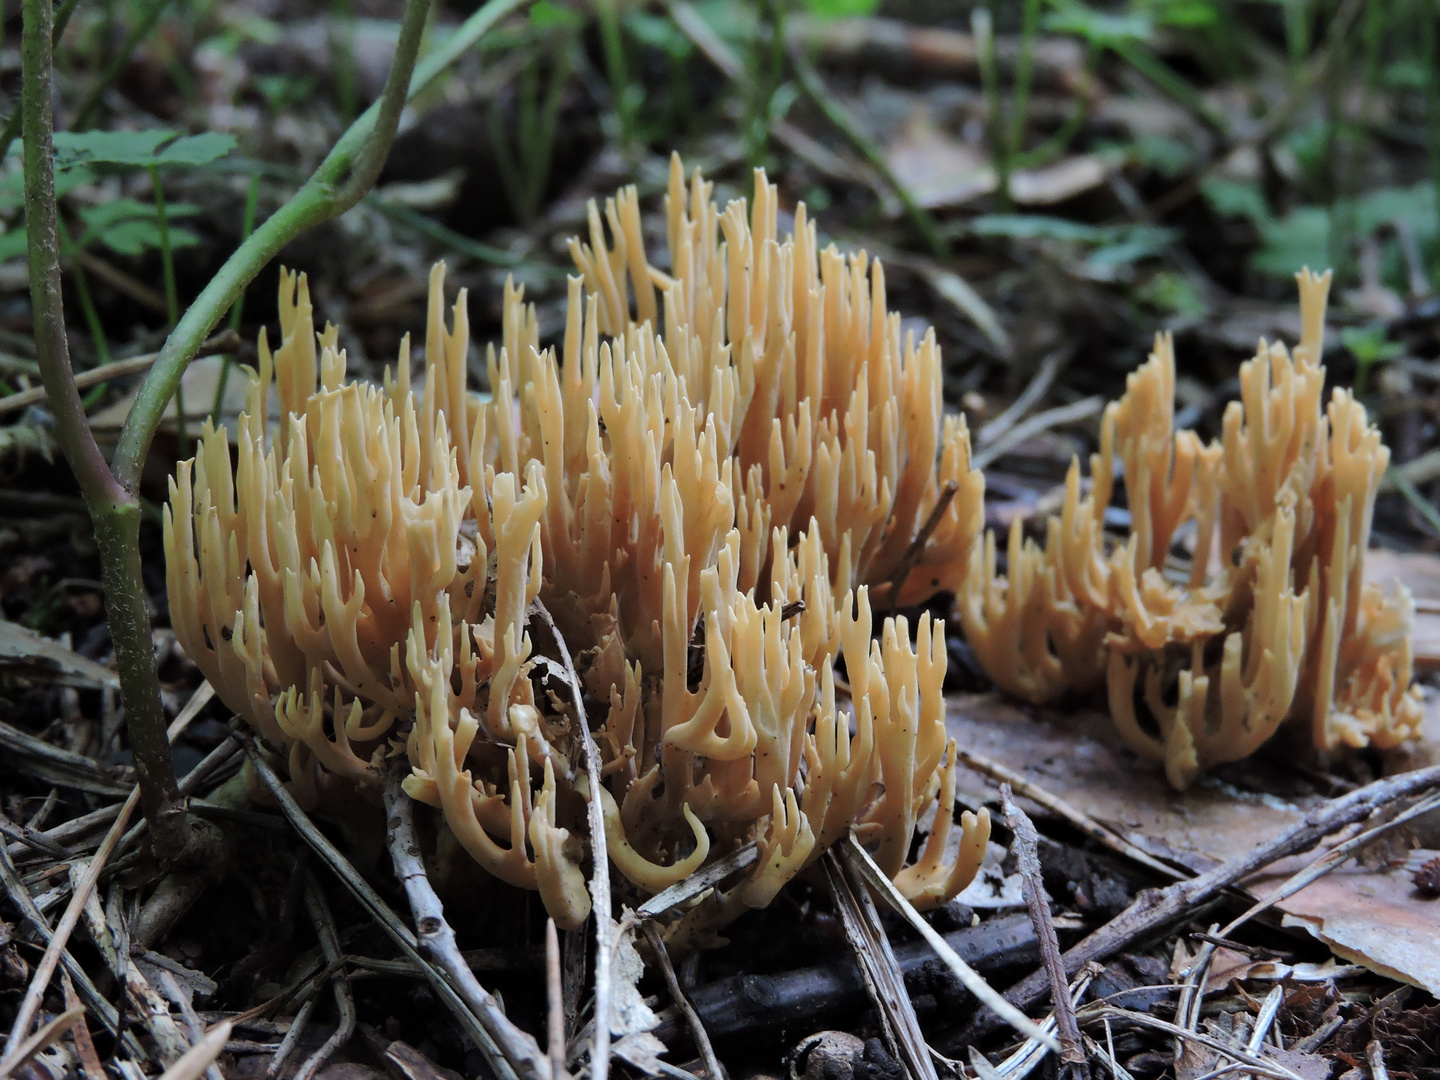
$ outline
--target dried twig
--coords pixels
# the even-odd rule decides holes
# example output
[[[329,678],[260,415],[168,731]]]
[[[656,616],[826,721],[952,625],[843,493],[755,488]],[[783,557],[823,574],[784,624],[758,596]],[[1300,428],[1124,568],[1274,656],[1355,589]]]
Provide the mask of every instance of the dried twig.
[[[683,880],[658,893],[645,902],[634,913],[643,920],[655,918],[697,896],[720,883],[729,876],[753,864],[758,857],[758,847],[755,841],[750,841],[724,858],[700,868]]]
[[[206,1072],[223,1050],[229,1038],[232,1028],[231,1022],[222,1022],[214,1027],[188,1051],[162,1074],[160,1080],[194,1080]]]
[[[0,814],[0,833],[10,837],[26,847],[55,859],[65,859],[73,857],[73,853],[61,845],[28,826],[14,824]]]
[[[1015,448],[1044,431],[1083,420],[1102,411],[1105,401],[1097,394],[1066,405],[1056,407],[1034,414],[989,445],[977,451],[972,457],[971,468],[983,469]]]
[[[1078,829],[1089,838],[1171,880],[1190,876],[1158,860],[1070,803],[1004,765],[977,753],[958,748],[958,761],[968,768],[1000,783],[1008,784],[1016,794],[1027,799]]]
[[[453,930],[445,918],[442,904],[428,879],[414,826],[413,804],[400,785],[409,767],[401,758],[390,766],[383,791],[387,818],[387,843],[397,878],[405,890],[417,928],[417,944],[445,973],[457,994],[480,1024],[485,1042],[481,1049],[497,1072],[530,1080],[561,1080],[550,1076],[550,1062],[533,1038],[509,1020],[493,995],[482,987],[461,954]]]
[[[133,787],[82,878],[75,886],[68,906],[54,932],[14,1020],[7,1048],[15,1047],[31,1023],[62,953],[104,868],[124,834],[129,821],[140,801],[141,788],[138,784]],[[169,725],[165,733],[167,744],[172,743],[186,728],[209,698],[205,694],[206,682],[192,696],[191,702]],[[9,1060],[9,1053],[0,1055],[0,1060]],[[90,981],[85,978],[82,987]]]
[[[206,1028],[194,1010],[191,1000],[170,971],[161,969],[160,978],[160,989],[164,996],[178,1008],[187,1028],[192,1044],[197,1044],[205,1038]],[[213,1062],[202,1071],[208,1080],[225,1080],[219,1068]]]
[[[1039,404],[1049,390],[1059,372],[1074,354],[1074,346],[1070,345],[1054,350],[1045,357],[1035,375],[1016,399],[998,416],[983,425],[976,433],[975,445],[982,448],[992,444],[1014,427],[1035,405]]]
[[[1393,818],[1342,843],[1308,866],[1299,871],[1219,931],[1219,936],[1224,937],[1255,916],[1286,899],[1343,864],[1349,857],[1400,825],[1440,807],[1440,791],[1425,797]]]
[[[1026,1037],[1035,1039],[1055,1051],[1060,1050],[1060,1043],[996,991],[972,968],[961,959],[944,939],[915,909],[884,874],[851,833],[843,843],[849,857],[847,862],[855,868],[867,885],[885,899],[891,908],[906,918],[957,977],[965,988],[998,1017]]]
[[[335,969],[330,981],[339,1019],[336,1030],[322,1045],[304,1061],[295,1075],[296,1080],[312,1080],[333,1054],[346,1044],[354,1033],[356,1025],[356,1011],[353,994],[344,967],[344,958],[335,922],[324,893],[314,876],[307,873],[304,893],[305,907],[314,928],[327,964]]]
[[[285,1067],[303,1035],[318,1004],[322,981],[317,980],[312,982],[306,987],[301,1004],[266,1066],[265,1073],[266,1080],[274,1080]]]
[[[674,1004],[684,1017],[705,1068],[708,1080],[725,1080],[726,1074],[716,1055],[701,1019],[681,987],[662,938],[653,921],[645,921],[642,925],[647,940],[659,966]]]
[[[545,605],[537,597],[532,608],[548,629],[558,649],[572,689],[588,782],[588,819],[591,835],[592,874],[590,888],[596,931],[596,953],[594,979],[593,1036],[590,1080],[607,1080],[610,1039],[611,961],[617,942],[616,928],[612,914],[608,857],[600,796],[601,774],[600,753],[590,729],[583,699],[583,689],[566,642]]]
[[[1023,1080],[1041,1064],[1050,1051],[1048,1046],[1034,1039],[1027,1039],[1022,1045],[997,1065],[993,1065],[972,1045],[968,1047],[971,1063],[981,1080]],[[1069,986],[1067,995],[1071,1005],[1072,1015],[1092,982],[1104,970],[1098,965],[1088,965]],[[1040,1025],[1042,1031],[1050,1035],[1056,1031],[1056,1016],[1052,1013]],[[987,1075],[986,1070],[995,1075]]]
[[[546,969],[548,1046],[552,1077],[564,1076],[566,1069],[566,1051],[567,1045],[566,1018],[563,995],[561,956],[557,928],[553,918],[547,918],[546,935]]]
[[[256,773],[301,839],[315,851],[415,966],[481,1050],[500,1080],[517,1080],[517,1070],[524,1070],[524,1080],[546,1080],[549,1065],[535,1066],[543,1058],[533,1040],[509,1021],[490,997],[492,1009],[483,1021],[471,1008],[488,997],[461,959],[456,973],[446,972],[458,984],[453,984],[420,953],[420,942],[383,899],[366,883],[353,866],[313,824],[261,754],[251,734],[237,731]],[[390,849],[393,858],[398,854],[403,864],[417,872],[413,882],[396,871],[406,888],[429,893],[436,910],[441,910],[419,860],[408,799],[400,790],[398,780],[387,788],[387,813],[392,825],[398,819],[407,825],[403,847],[392,838]],[[503,1053],[491,1031],[501,1032],[508,1053]],[[462,984],[468,979],[465,990],[482,995],[473,999],[462,994]],[[396,806],[389,805],[396,794],[400,798]]]
[[[1189,1030],[1154,1016],[1101,1004],[1080,1009],[1079,1017],[1082,1022],[1088,1024],[1109,1018],[1160,1031],[1182,1039],[1192,1040],[1222,1055],[1247,1066],[1246,1070],[1283,1080],[1304,1080],[1299,1074],[1276,1061],[1267,1059],[1249,1051],[1228,1044],[1205,1033]]]
[[[86,901],[93,891],[103,869],[140,801],[140,790],[137,785],[132,791],[82,878],[73,891],[70,901],[58,924],[36,969],[12,1025],[2,1064],[9,1065],[27,1042],[26,1037],[62,953],[81,916]],[[0,1080],[8,1073],[0,1069]]]
[[[1440,785],[1440,765],[1375,781],[1346,795],[1315,808],[1265,842],[1203,874],[1158,890],[1144,890],[1124,912],[1070,949],[1064,957],[1068,974],[1076,971],[1086,962],[1107,958],[1137,938],[1151,934],[1219,895],[1222,891],[1281,858],[1310,849],[1325,836],[1346,825],[1362,820],[1377,808]],[[1049,978],[1041,971],[1020,982],[1005,995],[1010,1001],[1027,1008],[1043,999],[1049,990]],[[994,1019],[982,1016],[973,1021],[961,1036],[973,1039],[994,1027]]]
[[[1388,1080],[1388,1072],[1384,1059],[1383,1047],[1379,1040],[1371,1040],[1366,1046],[1366,1060],[1370,1067],[1372,1080]]]
[[[887,601],[890,611],[896,610],[899,595],[907,578],[918,562],[930,538],[943,519],[958,490],[958,482],[950,479],[938,494],[936,502],[925,520],[912,538],[899,564],[888,585]]]
[[[76,374],[74,381],[77,389],[85,389],[108,381],[149,370],[160,354],[152,353],[116,361]],[[45,399],[44,386],[38,386],[0,397],[0,415],[43,403]],[[196,358],[235,351],[241,346],[240,338],[234,331],[228,329],[207,339],[197,350]]]
[[[12,1052],[0,1065],[0,1080],[5,1080],[36,1055],[56,1042],[78,1022],[84,1017],[83,1009],[72,1008],[43,1025],[26,1039],[16,1044],[12,1042]]]
[[[1072,1002],[1068,993],[1066,976],[1048,898],[1044,890],[1038,851],[1038,836],[1031,820],[1015,803],[1010,785],[1002,784],[1000,790],[1002,809],[1007,826],[1013,831],[1025,902],[1036,930],[1044,970],[1049,977],[1058,1033],[1061,1041],[1061,1061],[1074,1069],[1083,1080],[1089,1080],[1089,1071]]]
[[[12,862],[8,851],[0,850],[0,880],[14,905],[41,940],[48,944],[53,936],[53,931],[44,915],[35,904]],[[95,1012],[108,1032],[115,1036],[120,1030],[117,1010],[99,991],[83,968],[67,949],[62,949],[60,954],[63,971],[73,979],[86,1006]],[[126,1033],[124,1037],[125,1048],[132,1056],[144,1058],[144,1052],[132,1034]]]
[[[85,1017],[83,1013],[72,1030],[72,1037],[81,1072],[86,1080],[107,1080],[103,1065],[98,1055]],[[63,965],[60,974],[67,1011],[83,1007],[69,972]]]
[[[1276,1019],[1285,997],[1285,987],[1277,983],[1266,997],[1257,1015],[1247,1048],[1250,1053],[1258,1054],[1264,1044],[1265,1039]]]
[[[893,1052],[906,1068],[907,1075],[918,1080],[937,1080],[937,1075],[906,988],[903,975],[860,875],[848,874],[834,847],[821,857],[826,879],[844,930]]]

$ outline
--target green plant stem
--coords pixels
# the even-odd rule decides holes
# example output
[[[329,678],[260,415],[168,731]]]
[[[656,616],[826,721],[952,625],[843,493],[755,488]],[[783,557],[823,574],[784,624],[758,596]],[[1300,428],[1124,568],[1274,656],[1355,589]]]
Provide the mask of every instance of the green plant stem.
[[[334,76],[336,97],[341,115],[348,124],[356,116],[358,96],[358,65],[355,52],[356,24],[354,5],[348,0],[332,0],[331,9],[334,28],[331,35],[331,49],[335,59],[335,71]]]
[[[79,261],[79,252],[63,220],[57,213],[58,232],[63,252],[70,265],[71,276],[84,318],[91,334],[96,353],[97,365],[108,364],[111,359],[108,342],[88,287],[88,277]]]
[[[949,253],[948,243],[934,219],[895,174],[883,152],[861,129],[829,92],[808,58],[798,51],[792,57],[794,69],[803,92],[815,107],[838,129],[842,132],[894,190],[912,224],[936,257],[947,258]]]
[[[1028,100],[1031,88],[1035,39],[1038,33],[1042,0],[1025,0],[1023,13],[1020,46],[1015,75],[1015,83],[1009,132],[1007,162],[1013,166],[1024,151],[1023,143],[1027,120]]]
[[[127,65],[135,49],[152,31],[170,0],[151,0],[125,39],[117,53],[88,92],[79,109],[71,126],[72,130],[83,131],[87,129],[106,93]]]
[[[152,181],[157,220],[168,321],[172,328],[179,318],[176,278],[169,232],[167,208],[158,166],[152,165],[149,169]]]
[[[1440,512],[1418,489],[1412,480],[1398,469],[1392,468],[1387,471],[1390,478],[1401,493],[1422,518],[1440,535]]]
[[[24,112],[24,173],[29,274],[38,363],[59,442],[75,474],[90,513],[101,560],[107,615],[116,654],[129,739],[140,783],[143,806],[156,849],[163,857],[184,851],[188,832],[167,741],[140,566],[139,543],[140,505],[137,497],[116,481],[90,431],[69,359],[62,298],[57,214],[54,185],[52,87],[53,70],[51,0],[24,0],[22,47],[22,108]]]
[[[1292,71],[1292,79],[1300,77],[1310,50],[1310,6],[1307,0],[1284,0],[1284,18],[1288,53]]]
[[[550,177],[559,113],[565,87],[570,77],[572,55],[574,44],[569,32],[563,34],[561,47],[553,54],[545,97],[537,118],[534,138],[526,156],[527,181],[531,195],[530,216],[533,217],[538,210]]]
[[[1142,44],[1130,40],[1113,43],[1112,49],[1118,56],[1180,105],[1188,110],[1213,130],[1223,136],[1228,135],[1229,125],[1224,118],[1211,109],[1197,89],[1181,75]]]
[[[619,19],[614,0],[595,0],[607,75],[611,90],[622,143],[627,147],[632,143],[634,135],[634,121],[631,97],[628,92],[630,84]]]
[[[0,161],[4,160],[14,139],[21,133],[23,110],[18,107],[12,111],[0,133]],[[52,48],[59,43],[72,14],[79,4],[79,0],[65,0],[61,7],[55,11],[53,27],[51,36]]]
[[[226,353],[223,358],[210,417],[212,424],[218,427],[223,407],[225,391],[236,360],[234,353]],[[242,245],[253,233],[258,204],[260,173],[256,172],[252,177],[249,185],[242,224],[241,241]],[[238,335],[241,325],[245,295],[243,289],[231,307],[229,323],[230,329]]]
[[[114,460],[115,475],[127,490],[137,490],[142,466],[163,412],[189,360],[255,275],[293,238],[314,225],[344,212],[359,201],[381,170],[407,97],[415,96],[490,29],[498,19],[521,6],[526,0],[490,0],[421,65],[414,64],[429,0],[409,0],[396,54],[382,99],[368,108],[346,131],[307,182],[238,248],[190,305],[167,340],[154,367],[142,385],[120,437]],[[336,189],[348,169],[351,179]]]
[[[167,310],[167,326],[172,329],[178,320],[178,294],[163,186],[158,166],[152,165],[149,170],[152,182]],[[177,434],[180,456],[185,456],[188,441],[186,408],[183,381],[177,384],[175,391]]]
[[[1440,217],[1440,51],[1437,47],[1437,19],[1440,15],[1440,4],[1435,0],[1423,0],[1420,6],[1421,16],[1421,34],[1423,65],[1426,72],[1426,104],[1427,146],[1437,217]]]
[[[1011,206],[1009,178],[1011,171],[1009,140],[1005,137],[1003,109],[1000,91],[998,64],[992,16],[988,8],[978,6],[971,11],[971,26],[981,75],[982,91],[987,113],[986,134],[997,179],[996,192],[999,205],[1003,211]]]
[[[1039,145],[1029,150],[1016,153],[1012,166],[1019,169],[1039,168],[1049,163],[1065,151],[1084,126],[1090,114],[1091,97],[1098,49],[1086,42],[1081,70],[1084,81],[1082,86],[1076,94],[1071,110],[1059,128]]]

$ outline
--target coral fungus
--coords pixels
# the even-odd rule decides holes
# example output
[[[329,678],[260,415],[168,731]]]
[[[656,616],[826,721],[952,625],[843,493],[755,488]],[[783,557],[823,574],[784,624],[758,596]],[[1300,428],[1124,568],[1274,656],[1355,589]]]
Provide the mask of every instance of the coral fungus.
[[[1224,412],[1222,438],[1206,446],[1193,431],[1173,429],[1175,362],[1171,338],[1160,336],[1148,362],[1129,377],[1126,394],[1104,414],[1100,452],[1091,459],[1093,490],[1081,500],[1078,463],[1072,463],[1061,520],[1053,523],[1043,550],[1012,535],[1008,579],[995,576],[993,539],[975,560],[960,610],[967,635],[986,670],[1011,692],[1038,702],[1106,680],[1111,711],[1120,732],[1139,753],[1162,762],[1173,785],[1186,787],[1202,768],[1248,756],[1290,719],[1307,729],[1317,748],[1395,745],[1418,730],[1421,703],[1411,684],[1411,600],[1403,587],[1389,597],[1363,576],[1373,505],[1389,455],[1353,394],[1338,388],[1324,407],[1321,353],[1329,276],[1299,274],[1303,338],[1293,351],[1265,342],[1240,371],[1241,397]],[[1100,523],[1118,465],[1132,518],[1129,538],[1106,553]],[[1187,575],[1172,577],[1166,561],[1183,532],[1193,553]]]
[[[335,329],[316,335],[305,278],[282,275],[280,347],[261,346],[234,441],[211,428],[172,484],[164,536],[174,632],[224,701],[288,758],[292,790],[313,804],[345,785],[376,785],[382,755],[408,755],[408,795],[435,808],[454,843],[497,879],[537,892],[560,926],[587,918],[585,806],[599,799],[610,862],[640,893],[655,893],[753,840],[758,858],[692,906],[669,930],[692,942],[775,894],[851,829],[918,906],[943,904],[975,876],[990,829],[986,812],[953,818],[957,749],[945,738],[943,629],[931,616],[887,618],[873,638],[872,594],[890,609],[951,592],[975,656],[1002,688],[1034,702],[1105,684],[1119,732],[1182,788],[1208,765],[1249,755],[1291,717],[1308,727],[1318,747],[1396,743],[1417,727],[1420,707],[1410,684],[1409,599],[1363,582],[1363,558],[1386,451],[1360,405],[1342,389],[1322,408],[1321,342],[1327,279],[1301,274],[1302,342],[1292,351],[1261,343],[1214,444],[1173,426],[1174,352],[1166,336],[1105,414],[1088,492],[1075,462],[1042,547],[1012,528],[1003,578],[993,536],[980,543],[984,495],[963,419],[943,414],[935,333],[902,335],[878,262],[821,249],[802,205],[782,238],[775,190],[757,173],[754,202],[717,207],[698,173],[688,185],[676,159],[667,196],[668,271],[647,262],[634,188],[591,210],[588,243],[576,242],[563,344],[541,350],[535,312],[507,285],[500,347],[487,349],[488,397],[467,392],[468,324],[463,290],[447,326],[441,267],[432,274],[422,390],[412,387],[408,340],[382,387],[348,380]],[[598,793],[579,769],[576,693],[585,695],[604,766]],[[540,601],[579,661],[574,687],[530,619]],[[1108,547],[1102,525],[1118,472],[1130,507],[1130,537]],[[935,805],[920,861],[906,865],[919,821]],[[1187,575],[1169,565],[1177,543],[1194,551]]]
[[[281,345],[272,354],[263,337],[232,459],[226,432],[206,429],[194,460],[180,465],[164,527],[175,634],[225,701],[289,759],[290,784],[301,798],[316,801],[341,784],[376,784],[378,757],[400,743],[412,766],[405,791],[441,811],[448,833],[489,874],[538,893],[561,926],[577,927],[590,909],[583,878],[585,799],[601,799],[610,861],[641,892],[656,892],[751,839],[759,845],[756,863],[685,916],[676,931],[699,936],[749,907],[759,907],[852,827],[903,891],[921,905],[944,903],[975,876],[990,828],[986,813],[961,815],[959,850],[949,855],[957,755],[944,736],[944,636],[932,617],[887,619],[872,639],[871,589],[893,606],[962,588],[981,524],[983,489],[962,419],[941,414],[939,354],[932,331],[917,341],[887,309],[879,264],[819,247],[801,206],[789,236],[778,236],[777,192],[758,174],[754,202],[718,209],[699,175],[687,186],[676,159],[668,193],[669,272],[647,264],[634,188],[591,212],[589,243],[571,245],[583,277],[572,279],[562,348],[541,350],[535,312],[507,287],[501,347],[488,350],[489,398],[466,392],[468,329],[463,291],[446,326],[441,268],[432,275],[423,390],[412,388],[408,344],[382,387],[348,381],[333,327],[316,336],[305,278],[281,278]],[[542,600],[578,658],[582,687],[572,687],[532,634],[531,609]],[[576,692],[586,693],[604,763],[599,793],[576,767]],[[918,819],[941,796],[920,863],[905,865]],[[850,707],[838,698],[834,663],[844,658]]]

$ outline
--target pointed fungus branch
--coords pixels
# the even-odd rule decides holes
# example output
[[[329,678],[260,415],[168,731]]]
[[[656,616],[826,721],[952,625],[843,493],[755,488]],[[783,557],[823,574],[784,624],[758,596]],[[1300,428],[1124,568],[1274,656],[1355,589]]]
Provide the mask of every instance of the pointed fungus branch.
[[[288,790],[303,807],[332,801],[348,787],[380,786],[386,754],[404,754],[403,792],[441,816],[460,848],[500,882],[537,892],[557,927],[571,932],[595,915],[600,974],[613,936],[610,885],[652,897],[719,863],[729,872],[658,914],[669,949],[701,946],[746,909],[761,907],[834,845],[853,836],[907,910],[943,905],[975,877],[990,819],[953,806],[959,750],[945,735],[943,625],[927,614],[874,619],[870,588],[898,609],[952,593],[974,652],[1003,688],[1036,702],[1106,682],[1120,731],[1182,787],[1207,765],[1249,754],[1288,717],[1301,717],[1322,747],[1394,742],[1419,722],[1408,654],[1409,603],[1363,584],[1361,560],[1385,452],[1359,405],[1342,390],[1320,411],[1324,278],[1301,276],[1305,335],[1294,353],[1269,345],[1245,369],[1218,443],[1173,430],[1174,355],[1167,337],[1107,411],[1087,490],[1077,461],[1042,547],[1012,530],[1006,577],[998,576],[994,537],[981,541],[984,489],[963,419],[943,414],[935,333],[902,334],[878,261],[821,248],[802,204],[782,236],[778,191],[757,171],[754,199],[718,207],[700,174],[688,178],[675,158],[665,201],[668,272],[648,262],[634,187],[589,210],[588,236],[569,245],[575,266],[562,345],[541,350],[536,312],[507,284],[501,341],[485,350],[490,397],[467,392],[468,314],[463,290],[447,311],[443,265],[432,271],[422,390],[413,385],[408,338],[380,386],[351,381],[335,327],[317,334],[306,278],[282,274],[278,345],[263,336],[236,433],[207,428],[173,482],[164,528],[174,632],[223,700],[288,760]],[[1134,526],[1127,542],[1107,550],[1101,524],[1121,470]],[[1163,573],[1173,546],[1197,537],[1188,582]],[[602,1076],[608,1055],[602,990],[592,1068]],[[919,859],[909,862],[922,814],[936,807]],[[851,694],[837,703],[835,666],[842,660]]]
[[[962,585],[981,520],[983,481],[971,467],[965,422],[943,416],[936,338],[907,335],[886,307],[883,270],[865,256],[821,249],[802,208],[789,235],[778,234],[778,191],[757,173],[756,202],[717,207],[699,174],[688,180],[675,160],[667,200],[671,274],[647,263],[634,188],[591,210],[588,242],[577,242],[563,347],[540,350],[535,311],[507,288],[502,341],[485,353],[493,396],[486,402],[466,392],[467,308],[463,291],[447,312],[443,266],[432,273],[423,392],[412,387],[408,342],[380,387],[350,381],[334,327],[317,334],[305,277],[282,275],[279,345],[262,336],[238,431],[203,430],[194,460],[180,463],[163,524],[175,632],[225,702],[288,758],[290,791],[304,807],[324,803],[346,785],[378,786],[386,747],[403,739],[406,794],[440,812],[462,849],[500,881],[537,892],[561,930],[610,919],[609,873],[650,895],[755,841],[755,863],[666,917],[671,948],[699,944],[747,908],[761,906],[857,823],[877,846],[877,860],[920,905],[943,904],[973,878],[986,821],[950,806],[956,760],[944,735],[944,641],[934,619],[886,619],[875,641],[867,585],[889,583],[903,605]],[[905,867],[913,833],[944,781],[945,804],[921,864]],[[853,718],[837,704],[831,668],[844,655],[853,691]],[[966,838],[952,863],[943,849],[952,827]]]

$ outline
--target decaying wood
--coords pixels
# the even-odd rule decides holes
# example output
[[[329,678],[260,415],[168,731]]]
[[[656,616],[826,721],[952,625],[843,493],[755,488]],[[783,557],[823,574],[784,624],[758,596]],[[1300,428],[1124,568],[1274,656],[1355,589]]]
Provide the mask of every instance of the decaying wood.
[[[686,993],[712,1038],[719,1039],[777,1030],[813,1030],[863,1007],[866,997],[864,985],[855,963],[847,960],[771,974],[742,974],[694,987]],[[1010,969],[1034,962],[1039,957],[1033,926],[1025,913],[999,916],[943,935],[946,944],[971,966],[982,973]],[[922,941],[895,945],[894,952],[902,972],[909,975],[938,962],[931,947]],[[667,1045],[676,1046],[686,1039],[686,1027],[677,1012],[667,1010],[656,1033]]]

